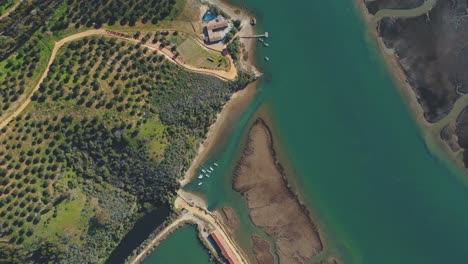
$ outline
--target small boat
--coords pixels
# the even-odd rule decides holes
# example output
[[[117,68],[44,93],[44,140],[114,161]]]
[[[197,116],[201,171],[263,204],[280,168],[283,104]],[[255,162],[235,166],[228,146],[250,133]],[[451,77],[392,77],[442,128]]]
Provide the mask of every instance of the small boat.
[[[268,47],[271,46],[267,43],[265,41],[263,45],[266,47]]]
[[[208,174],[204,175],[208,178],[210,177]]]
[[[261,38],[257,39],[261,42],[264,42],[263,38]]]
[[[206,170],[202,169],[202,172],[205,173],[206,173]]]
[[[269,57],[265,57],[265,60],[268,61],[270,60]]]
[[[199,175],[198,178],[201,179],[203,178],[203,175]]]
[[[210,170],[213,171],[215,170],[210,166]]]
[[[217,167],[218,165],[215,161],[214,165]]]
[[[254,26],[256,25],[256,18],[252,18],[250,22],[251,25]]]
[[[198,185],[199,186],[203,184],[202,182],[199,182]]]

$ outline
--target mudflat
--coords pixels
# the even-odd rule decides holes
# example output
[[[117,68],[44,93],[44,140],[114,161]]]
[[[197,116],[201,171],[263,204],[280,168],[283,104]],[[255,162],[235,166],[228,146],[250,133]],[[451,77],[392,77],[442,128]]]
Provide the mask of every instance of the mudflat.
[[[274,259],[270,251],[271,246],[269,242],[262,238],[258,236],[252,236],[251,241],[252,239],[253,250],[258,264],[267,264],[274,263]]]
[[[323,249],[322,241],[315,225],[311,219],[306,208],[302,206],[297,197],[288,187],[286,176],[281,164],[277,161],[270,130],[265,121],[259,118],[255,121],[250,130],[243,154],[237,165],[234,177],[233,188],[244,196],[247,200],[252,222],[259,227],[263,228],[275,241],[276,246],[275,250],[279,257],[280,263],[304,263]]]

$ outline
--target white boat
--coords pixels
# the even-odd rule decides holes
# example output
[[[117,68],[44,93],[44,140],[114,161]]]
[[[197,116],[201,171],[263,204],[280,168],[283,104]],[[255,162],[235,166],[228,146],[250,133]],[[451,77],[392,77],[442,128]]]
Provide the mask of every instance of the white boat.
[[[208,174],[204,175],[208,178],[210,177]]]
[[[213,171],[215,170],[210,166],[210,170]]]
[[[215,161],[214,165],[217,167],[218,165]]]
[[[265,42],[264,45],[265,47],[269,47],[270,45],[269,44]]]
[[[203,175],[199,175],[198,178],[201,179],[203,178]]]
[[[202,182],[199,182],[198,185],[199,186],[203,184]]]
[[[268,61],[270,60],[269,57],[265,57],[265,60]]]
[[[203,168],[202,171],[203,173],[207,173],[206,172]]]
[[[257,39],[261,42],[265,41],[261,38]]]

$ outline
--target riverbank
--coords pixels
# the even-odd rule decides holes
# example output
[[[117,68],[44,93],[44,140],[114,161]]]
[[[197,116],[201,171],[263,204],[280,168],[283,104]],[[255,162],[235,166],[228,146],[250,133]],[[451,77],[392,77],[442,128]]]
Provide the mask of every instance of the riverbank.
[[[438,0],[429,0],[419,7],[412,9],[410,13],[405,10],[383,10],[379,11],[374,15],[370,14],[364,0],[356,0],[355,2],[363,17],[367,26],[371,43],[377,45],[382,59],[386,67],[391,74],[396,85],[406,104],[410,109],[414,118],[422,129],[425,136],[426,145],[432,153],[443,160],[447,159],[455,164],[458,169],[468,172],[463,162],[463,150],[459,149],[458,139],[455,127],[456,127],[457,117],[468,103],[468,96],[462,96],[456,100],[450,112],[444,117],[436,122],[431,122],[426,118],[424,109],[420,102],[413,86],[409,83],[407,75],[401,64],[400,59],[393,49],[390,49],[386,46],[382,37],[377,30],[378,21],[388,16],[395,16],[400,17],[400,12],[403,17],[413,17],[422,13],[430,11],[435,5]]]
[[[233,126],[243,110],[251,103],[256,94],[256,88],[258,84],[258,80],[248,85],[243,89],[234,93],[218,114],[214,123],[209,128],[204,141],[199,145],[196,156],[184,176],[180,181],[180,186],[184,186],[194,179],[197,170],[221,140],[223,138],[223,134]]]
[[[189,167],[180,183],[182,187],[189,183],[195,175],[196,171],[216,146],[222,137],[223,132],[229,129],[240,115],[243,109],[247,107],[254,98],[256,94],[256,88],[259,82],[253,82],[243,89],[234,93],[217,116],[215,121],[210,127],[206,135],[205,139],[199,147],[196,156]],[[249,35],[255,34],[255,28],[249,24],[251,17],[246,10],[242,10],[223,1],[217,0],[209,0],[208,2],[217,6],[230,16],[232,20],[241,20],[242,27],[238,34]],[[244,47],[242,53],[248,52],[248,60],[240,59],[237,66],[246,71],[254,74],[257,79],[263,74],[256,68],[254,55],[255,47],[255,40],[249,39],[240,39]]]
[[[225,133],[233,128],[244,109],[248,107],[255,97],[258,82],[252,82],[243,89],[234,93],[218,114],[215,121],[209,128],[204,141],[199,146],[196,155],[187,171],[179,182],[182,187],[192,181],[198,169],[212,151],[217,148],[217,144],[222,141]],[[175,206],[177,210],[184,212],[183,215],[191,215],[193,223],[193,217],[200,219],[204,216],[202,221],[206,221],[211,226],[220,233],[228,243],[240,262],[247,263],[242,253],[229,232],[223,227],[227,223],[222,223],[217,217],[204,209],[206,205],[202,198],[185,192],[180,189],[178,197],[175,202]],[[238,34],[254,34],[254,28],[249,25],[250,16],[243,11],[239,11],[234,7],[218,1],[212,1],[212,3],[217,5],[230,16],[232,20],[241,19],[243,27]],[[138,255],[131,263],[139,263],[163,240],[175,229],[177,229],[184,221],[176,220],[177,224],[172,224],[160,232]],[[254,64],[254,53],[255,41],[245,40],[240,40],[243,44],[243,48],[242,52],[248,52],[250,55],[248,60],[240,60],[236,66],[241,70],[251,72],[258,78],[261,74]],[[199,230],[204,230],[200,224],[199,222]]]
[[[309,260],[323,250],[322,241],[315,225],[310,218],[308,210],[297,200],[297,196],[288,188],[287,178],[276,156],[270,129],[263,119],[258,118],[250,129],[242,157],[238,163],[234,177],[233,188],[242,194],[247,200],[251,219],[254,224],[264,229],[275,240],[276,248],[280,263],[302,263]],[[258,239],[254,239],[253,244],[258,246],[254,249],[258,260],[269,258],[269,247],[264,245],[266,240],[259,243]]]
[[[370,37],[370,41],[377,45],[380,52],[381,57],[384,61],[387,68],[392,74],[402,96],[404,97],[407,104],[414,113],[417,120],[422,126],[427,127],[431,125],[424,117],[424,112],[413,89],[408,82],[405,74],[396,55],[392,49],[387,48],[382,38],[377,30],[377,21],[374,15],[370,14],[363,0],[355,0],[358,10],[360,10],[362,16],[367,26]]]

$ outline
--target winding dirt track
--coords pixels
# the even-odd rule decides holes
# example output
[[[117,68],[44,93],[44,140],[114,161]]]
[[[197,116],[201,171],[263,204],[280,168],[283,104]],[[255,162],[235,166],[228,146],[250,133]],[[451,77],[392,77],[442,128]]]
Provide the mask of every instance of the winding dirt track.
[[[0,20],[6,17],[18,7],[23,1],[24,0],[21,0],[19,1],[13,6],[3,14],[0,16]]]
[[[0,129],[6,126],[10,121],[21,113],[28,105],[31,101],[32,95],[39,89],[40,85],[48,74],[50,66],[54,60],[59,49],[65,44],[84,37],[96,35],[102,35],[117,38],[135,43],[139,43],[138,40],[116,36],[103,29],[95,29],[93,30],[89,30],[66,37],[55,43],[46,68],[44,72],[26,100],[22,103],[7,117],[0,117]],[[189,71],[204,74],[211,75],[226,81],[234,80],[237,76],[237,70],[231,58],[229,57],[231,61],[231,67],[228,72],[220,70],[202,69],[183,63],[173,58],[169,51],[163,49],[159,49],[154,46],[146,44],[141,45],[146,48],[157,51],[165,56],[169,61],[178,65]]]

